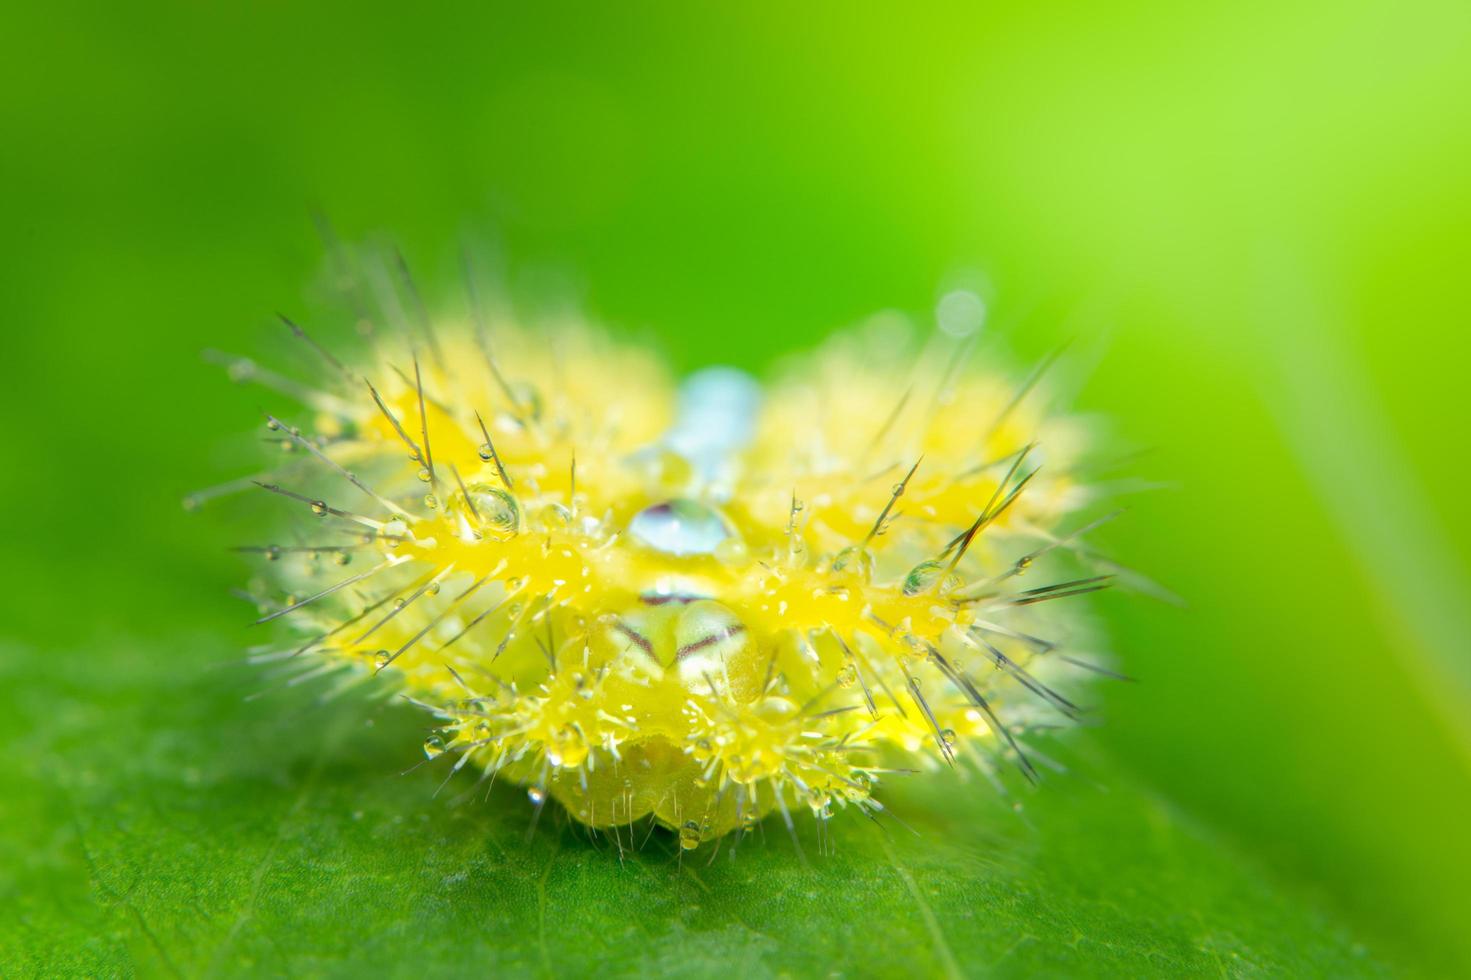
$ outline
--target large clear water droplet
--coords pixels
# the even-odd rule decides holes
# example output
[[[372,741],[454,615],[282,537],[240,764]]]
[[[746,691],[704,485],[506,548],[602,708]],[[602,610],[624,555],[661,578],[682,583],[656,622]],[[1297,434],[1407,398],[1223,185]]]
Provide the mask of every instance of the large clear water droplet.
[[[839,551],[833,558],[831,565],[832,572],[841,575],[854,575],[866,584],[871,580],[874,567],[874,555],[865,548],[854,546],[850,546]]]
[[[749,374],[730,367],[711,367],[691,375],[681,386],[679,397],[679,411],[676,424],[665,436],[664,443],[692,463],[708,478],[716,478],[731,455],[749,442],[754,432],[756,414],[760,399],[760,386]]]
[[[470,506],[473,519],[481,530],[501,540],[516,536],[520,528],[520,507],[515,497],[502,489],[485,484],[474,484],[467,488],[468,496],[465,500]]]
[[[677,499],[645,508],[635,516],[629,526],[630,535],[650,548],[676,556],[704,555],[713,554],[721,543],[732,536],[724,521],[714,509],[696,501]]]
[[[928,560],[918,564],[907,574],[902,584],[902,591],[907,596],[915,596],[935,588],[945,573],[945,567],[940,561]]]

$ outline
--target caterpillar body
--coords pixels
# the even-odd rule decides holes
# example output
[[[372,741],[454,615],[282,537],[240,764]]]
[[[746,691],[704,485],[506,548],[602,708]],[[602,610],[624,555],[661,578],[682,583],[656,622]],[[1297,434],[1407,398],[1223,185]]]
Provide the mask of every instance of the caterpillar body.
[[[1033,588],[1027,571],[1078,549],[1091,493],[1074,472],[1083,441],[1078,423],[1034,409],[1029,388],[968,364],[968,347],[941,337],[915,353],[879,328],[839,336],[762,388],[738,371],[704,371],[677,387],[656,357],[582,327],[535,333],[501,323],[458,326],[428,322],[385,339],[352,368],[290,324],[320,355],[325,381],[302,394],[309,420],[271,413],[265,424],[293,462],[256,482],[309,525],[297,545],[254,545],[270,574],[257,593],[262,622],[283,621],[295,630],[265,654],[397,689],[436,718],[423,752],[523,785],[538,808],[555,799],[575,820],[602,829],[653,817],[688,850],[778,812],[790,827],[796,810],[825,819],[846,806],[877,814],[876,787],[888,772],[967,762],[989,770],[1004,762],[1034,775],[1026,733],[1079,715],[1072,691],[1089,664],[1058,643],[1070,626],[1053,601],[1105,587],[1109,576],[1079,573]],[[238,361],[236,377],[276,378]]]

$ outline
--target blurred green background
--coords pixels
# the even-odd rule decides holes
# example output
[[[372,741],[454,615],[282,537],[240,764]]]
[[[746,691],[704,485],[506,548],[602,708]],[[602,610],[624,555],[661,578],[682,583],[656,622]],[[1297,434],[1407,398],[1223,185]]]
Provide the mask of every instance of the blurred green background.
[[[1094,604],[1124,667],[1144,682],[1100,688],[1108,723],[1080,740],[1104,784],[1129,785],[1198,832],[1202,876],[1245,861],[1267,890],[1313,910],[1361,971],[1447,975],[1471,969],[1471,508],[1466,508],[1471,310],[1471,9],[1461,2],[1186,5],[1155,2],[932,7],[654,6],[404,10],[401,5],[8,5],[0,15],[0,286],[4,299],[4,618],[0,634],[0,973],[336,972],[367,950],[388,971],[449,969],[572,972],[583,962],[546,937],[546,909],[571,902],[557,933],[578,942],[577,890],[601,897],[586,921],[627,911],[597,868],[549,893],[555,861],[526,870],[516,831],[478,893],[417,912],[429,934],[382,932],[338,950],[329,923],[402,921],[398,895],[429,868],[450,877],[481,820],[427,799],[434,780],[388,784],[401,740],[346,738],[352,711],[294,714],[236,697],[252,678],[209,671],[253,640],[229,591],[249,570],[223,550],[243,536],[228,520],[182,513],[181,495],[256,467],[255,409],[271,396],[234,387],[198,356],[205,347],[288,357],[273,311],[313,317],[323,258],[310,216],[324,212],[349,242],[383,234],[401,245],[431,300],[457,303],[456,254],[466,237],[498,251],[511,295],[533,315],[567,300],[617,329],[656,340],[682,370],[721,361],[754,369],[884,307],[926,318],[947,288],[981,288],[998,346],[1023,365],[1070,338],[1077,408],[1107,417],[1122,443],[1151,448],[1124,476],[1165,483],[1110,529],[1109,549],[1185,597],[1187,609],[1116,594]],[[679,972],[681,948],[728,956],[733,971],[864,972],[888,961],[801,953],[789,922],[839,905],[801,902],[806,874],[788,849],[770,863],[779,909],[746,877],[740,903],[773,921],[742,934],[705,889],[652,910],[674,925],[643,937],[647,967]],[[949,867],[934,912],[894,911],[893,925],[934,941],[915,972],[1196,972],[1205,962],[1135,955],[1088,924],[1094,961],[1017,956],[963,915],[996,910],[979,871]],[[1139,937],[1152,928],[1129,908],[1187,913],[1196,893],[1187,872],[1168,887],[1117,842],[1137,832],[1128,804],[1068,823],[1069,776],[1035,793],[1039,857],[1124,849],[1078,887],[1079,908],[1117,907]],[[431,828],[368,839],[362,875],[313,829],[363,805],[380,823]],[[1008,873],[1043,907],[1071,886],[1022,856]],[[1333,960],[1215,962],[1222,972],[1340,973]],[[517,960],[520,906],[540,903],[541,953]],[[1291,924],[1243,900],[1241,944]],[[320,959],[295,948],[294,908],[318,922]],[[386,708],[378,729],[416,725]],[[563,857],[587,843],[555,830]],[[866,875],[858,843],[841,866]]]

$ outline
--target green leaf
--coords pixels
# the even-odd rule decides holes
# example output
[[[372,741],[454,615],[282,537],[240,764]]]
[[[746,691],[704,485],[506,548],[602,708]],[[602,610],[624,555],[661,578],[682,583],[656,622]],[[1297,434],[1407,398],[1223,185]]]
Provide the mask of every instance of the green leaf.
[[[228,642],[184,636],[162,651],[121,644],[106,652],[6,650],[3,684],[8,752],[0,778],[5,849],[0,855],[0,975],[608,975],[1373,975],[1390,972],[1308,893],[1252,862],[1088,749],[1073,769],[1005,797],[979,778],[896,777],[886,798],[896,819],[877,826],[852,811],[839,816],[820,839],[809,819],[798,819],[799,853],[778,819],[741,844],[683,854],[664,832],[591,836],[551,808],[529,834],[534,809],[515,787],[497,786],[486,799],[469,772],[443,782],[444,763],[413,765],[426,719],[405,705],[348,696],[321,706],[299,688],[241,697],[270,683],[260,669],[179,667],[230,659]]]

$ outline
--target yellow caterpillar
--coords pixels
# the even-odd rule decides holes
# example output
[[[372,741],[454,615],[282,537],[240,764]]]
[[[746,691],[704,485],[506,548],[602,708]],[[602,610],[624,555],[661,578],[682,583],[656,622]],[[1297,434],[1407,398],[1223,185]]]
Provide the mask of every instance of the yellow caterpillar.
[[[398,688],[438,718],[423,751],[524,785],[539,808],[549,797],[590,827],[619,826],[651,816],[690,849],[769,815],[807,808],[823,820],[848,804],[876,814],[875,788],[884,773],[967,760],[988,769],[1003,757],[1032,775],[1024,733],[1079,713],[1067,690],[1086,663],[1059,648],[1056,599],[1104,587],[1108,577],[1081,574],[1029,589],[1028,568],[1069,551],[1086,526],[1071,517],[1091,496],[1072,474],[1082,439],[1074,421],[1042,417],[1022,386],[971,367],[967,348],[940,339],[915,354],[882,329],[842,336],[789,367],[765,390],[733,370],[704,371],[677,388],[656,358],[581,327],[536,334],[497,322],[492,329],[430,323],[378,346],[369,362],[350,368],[291,326],[321,354],[328,381],[306,395],[312,423],[272,413],[266,424],[296,462],[259,484],[302,515],[304,544],[254,546],[269,563],[272,583],[260,592],[264,621],[284,620],[298,631],[273,657],[307,657]],[[236,376],[262,376],[250,362],[236,362]]]

